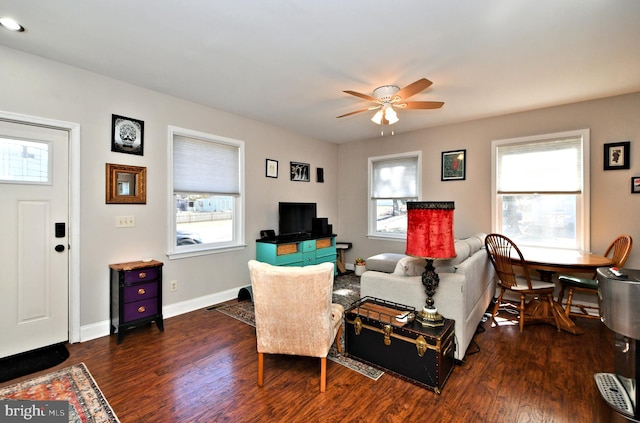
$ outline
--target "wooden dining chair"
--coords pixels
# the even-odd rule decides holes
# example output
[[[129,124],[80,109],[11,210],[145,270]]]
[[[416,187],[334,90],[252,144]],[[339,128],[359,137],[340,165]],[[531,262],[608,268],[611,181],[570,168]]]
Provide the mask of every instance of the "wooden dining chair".
[[[566,316],[600,319],[599,313],[598,300],[595,306],[583,303],[573,303],[573,297],[575,292],[582,292],[598,296],[598,282],[594,273],[593,278],[584,278],[568,275],[561,275],[557,278],[562,286],[558,295],[558,302],[562,304],[565,289],[568,290],[567,302],[564,306]],[[617,237],[608,247],[604,255],[611,258],[614,267],[622,267],[630,254],[633,242],[630,235],[626,234]],[[597,310],[597,314],[590,314],[587,310]],[[579,312],[572,311],[572,306],[580,310]]]
[[[532,323],[536,321],[553,322],[560,332],[560,322],[554,310],[553,294],[555,286],[553,282],[546,282],[531,278],[528,267],[521,251],[513,241],[504,235],[494,233],[488,235],[485,239],[486,250],[498,278],[498,284],[501,290],[492,312],[492,319],[497,326],[495,318],[501,306],[514,306],[509,303],[502,304],[504,294],[509,291],[519,294],[520,303],[515,307],[518,311],[519,329],[522,334],[525,322],[526,297],[533,297],[542,299],[538,305],[543,308],[542,313],[535,313],[537,317],[529,319]],[[517,273],[514,267],[522,268],[521,272]]]

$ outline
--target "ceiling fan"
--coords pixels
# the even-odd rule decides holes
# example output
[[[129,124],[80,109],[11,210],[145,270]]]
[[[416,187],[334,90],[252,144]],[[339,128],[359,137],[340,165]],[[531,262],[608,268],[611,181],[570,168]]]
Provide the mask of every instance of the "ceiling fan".
[[[406,101],[406,99],[424,90],[433,84],[424,77],[401,89],[397,86],[393,85],[387,85],[381,86],[375,89],[372,96],[348,90],[343,92],[376,103],[370,107],[358,110],[338,116],[340,118],[368,111],[378,110],[371,119],[375,123],[381,125],[392,125],[399,121],[395,108],[414,109],[437,109],[443,106],[444,102],[426,101]]]

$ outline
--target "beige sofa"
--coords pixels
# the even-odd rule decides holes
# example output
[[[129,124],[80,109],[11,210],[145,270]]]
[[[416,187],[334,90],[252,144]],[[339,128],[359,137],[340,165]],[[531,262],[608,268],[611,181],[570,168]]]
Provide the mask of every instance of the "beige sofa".
[[[448,260],[435,260],[434,264],[440,280],[434,299],[438,311],[446,318],[455,320],[456,351],[455,358],[459,360],[463,359],[479,324],[495,293],[494,270],[489,260],[484,247],[485,233],[478,233],[468,238],[455,241],[456,257]],[[366,259],[367,270],[361,277],[361,297],[369,296],[415,307],[419,311],[425,305],[426,293],[421,281],[421,275],[424,270],[425,260],[398,254],[383,254]]]

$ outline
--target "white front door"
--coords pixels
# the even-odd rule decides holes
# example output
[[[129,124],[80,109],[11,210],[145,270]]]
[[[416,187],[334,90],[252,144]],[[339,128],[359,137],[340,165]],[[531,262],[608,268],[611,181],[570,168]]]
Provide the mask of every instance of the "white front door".
[[[69,131],[0,120],[0,220],[3,226],[0,238],[0,260],[2,272],[0,279],[0,331],[1,335],[0,358],[69,340],[69,254]]]

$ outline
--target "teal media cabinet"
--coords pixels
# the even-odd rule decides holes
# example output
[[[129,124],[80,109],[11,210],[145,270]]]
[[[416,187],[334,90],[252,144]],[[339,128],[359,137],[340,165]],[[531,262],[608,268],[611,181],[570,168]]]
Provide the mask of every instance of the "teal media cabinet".
[[[256,240],[256,260],[279,266],[305,266],[327,262],[334,263],[334,271],[337,275],[336,256],[336,235],[323,235],[297,240],[266,240],[262,239]]]

